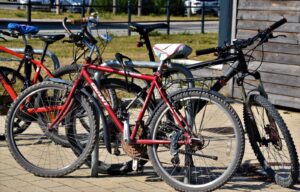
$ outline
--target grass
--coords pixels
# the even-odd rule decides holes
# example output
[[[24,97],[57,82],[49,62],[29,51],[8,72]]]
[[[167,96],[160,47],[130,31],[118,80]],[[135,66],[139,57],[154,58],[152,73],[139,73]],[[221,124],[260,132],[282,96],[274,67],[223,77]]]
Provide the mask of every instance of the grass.
[[[209,33],[207,34],[192,34],[162,35],[156,34],[150,37],[153,45],[157,43],[183,43],[188,45],[193,48],[193,53],[189,57],[189,59],[202,60],[207,60],[215,57],[212,55],[207,55],[200,57],[196,57],[194,51],[198,49],[202,49],[216,46],[217,42],[217,33]],[[133,60],[149,60],[148,57],[147,52],[145,47],[139,48],[136,47],[137,36],[133,36],[129,37],[125,36],[118,36],[113,38],[112,42],[108,45],[103,55],[104,60],[114,59],[115,53],[119,52],[129,57]],[[55,53],[58,57],[60,61],[61,65],[66,65],[71,63],[72,59],[73,51],[73,47],[71,44],[63,43],[61,41],[50,45],[49,50]],[[0,45],[7,47],[23,47],[22,40],[18,39],[13,39],[6,42],[0,40]],[[32,39],[28,42],[36,49],[43,49],[43,43],[38,39]],[[9,62],[9,61],[4,62],[0,62],[0,66],[4,66],[9,67],[16,69],[20,62],[13,61]],[[51,72],[53,70],[53,66],[50,59],[46,57],[46,65]],[[141,71],[144,73],[151,73],[153,70],[142,69]],[[0,55],[0,59],[4,57],[12,58],[6,54],[2,53]],[[3,91],[0,86],[0,93]],[[42,77],[46,75],[42,73]],[[36,56],[37,59],[39,56]],[[78,62],[80,63],[84,61]]]
[[[72,18],[81,18],[81,13],[76,13],[64,12],[58,15],[54,12],[50,12],[33,10],[32,13],[32,19],[61,19],[65,17]],[[21,18],[26,20],[27,14],[26,10],[9,10],[11,11],[5,10],[0,8],[0,18],[10,18],[19,19]],[[128,21],[128,16],[126,13],[113,15],[112,13],[106,12],[101,12],[99,13],[100,17],[100,20],[103,21],[107,22],[118,21]],[[164,15],[154,15],[142,16],[132,15],[132,21],[138,22],[139,21],[155,21],[166,20],[166,16]],[[194,15],[190,17],[178,16],[171,16],[170,20],[197,20],[201,19],[201,15]],[[218,17],[210,15],[205,15],[205,19],[209,20],[213,19],[214,20],[218,19]]]
[[[152,44],[152,46],[157,43],[183,43],[188,45],[193,48],[193,51],[210,47],[213,47],[217,45],[217,33],[208,33],[206,34],[188,34],[166,35],[162,35],[156,34],[150,37]],[[114,58],[115,53],[119,52],[126,55],[134,60],[149,60],[148,57],[147,52],[145,47],[139,48],[136,47],[136,41],[138,40],[138,36],[130,36],[132,37],[124,36],[114,36],[112,42],[108,44],[103,55],[104,60],[106,60]],[[57,55],[59,59],[62,64],[68,64],[72,60],[73,50],[73,45],[60,41],[53,44],[49,46],[49,50],[53,52]],[[8,47],[23,47],[22,40],[20,39],[13,39],[6,42],[0,40],[0,45]],[[32,39],[28,42],[36,49],[43,49],[43,42],[38,39]],[[200,57],[196,57],[194,51],[189,57],[189,59],[203,60],[207,60],[213,58],[213,55],[207,55]]]

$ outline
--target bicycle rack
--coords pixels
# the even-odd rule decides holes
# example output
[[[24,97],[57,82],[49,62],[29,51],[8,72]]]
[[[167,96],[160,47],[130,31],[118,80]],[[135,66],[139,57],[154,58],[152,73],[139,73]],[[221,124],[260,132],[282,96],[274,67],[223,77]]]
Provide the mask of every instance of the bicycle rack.
[[[189,82],[187,86],[191,88],[196,86],[193,80],[193,75],[192,75],[191,71],[186,68],[181,64],[180,64],[173,62],[167,65],[168,69],[173,70],[171,71],[176,71],[184,75],[186,79],[191,79],[192,81]],[[92,153],[91,164],[91,176],[94,177],[98,177],[98,171],[99,151],[98,139],[97,137],[96,142],[94,149]],[[125,63],[129,68],[130,70],[130,67],[135,68],[142,68],[157,69],[159,65],[159,62],[139,61],[125,61]],[[108,60],[110,61],[106,61],[101,65],[103,66],[107,66],[111,67],[120,68],[122,67],[120,63],[116,60]],[[96,84],[98,84],[97,79],[101,79],[102,75],[102,73],[100,72],[96,72],[94,76],[96,80]]]

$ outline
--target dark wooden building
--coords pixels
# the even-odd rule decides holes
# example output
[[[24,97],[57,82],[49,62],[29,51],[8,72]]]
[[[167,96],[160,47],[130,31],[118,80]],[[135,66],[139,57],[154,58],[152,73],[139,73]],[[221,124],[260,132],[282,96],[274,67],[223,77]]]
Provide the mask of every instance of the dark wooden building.
[[[300,109],[300,1],[280,0],[235,0],[233,11],[234,12],[233,21],[232,38],[247,38],[257,33],[258,28],[263,29],[280,19],[284,16],[288,21],[286,24],[277,29],[274,33],[274,35],[285,35],[288,37],[273,39],[264,45],[264,61],[259,70],[261,73],[264,84],[267,91],[273,104]],[[250,63],[250,69],[256,69],[260,64],[259,59],[262,57],[261,48],[260,46],[253,54],[258,60]],[[234,97],[239,97],[239,91],[236,85],[233,85],[231,90]]]

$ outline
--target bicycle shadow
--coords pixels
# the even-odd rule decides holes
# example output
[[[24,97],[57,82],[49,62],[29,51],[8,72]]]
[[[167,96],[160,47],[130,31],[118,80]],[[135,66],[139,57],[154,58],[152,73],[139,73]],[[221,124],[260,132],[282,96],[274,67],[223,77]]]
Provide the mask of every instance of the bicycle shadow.
[[[232,191],[236,190],[249,191],[263,191],[267,188],[271,186],[276,184],[267,177],[263,175],[258,173],[253,167],[241,167],[238,171],[236,175],[227,183],[219,189],[233,190]],[[144,166],[143,172],[130,172],[132,173],[113,175],[99,174],[97,178],[112,178],[135,177],[145,177],[144,182],[164,182],[154,171],[152,166],[150,165]],[[300,191],[300,185],[298,184],[291,189],[288,189],[278,186],[278,189],[281,189],[281,191]],[[84,176],[74,175],[70,175],[62,177],[64,178],[94,178],[88,175]],[[80,169],[88,173],[91,171],[88,167],[83,167]]]

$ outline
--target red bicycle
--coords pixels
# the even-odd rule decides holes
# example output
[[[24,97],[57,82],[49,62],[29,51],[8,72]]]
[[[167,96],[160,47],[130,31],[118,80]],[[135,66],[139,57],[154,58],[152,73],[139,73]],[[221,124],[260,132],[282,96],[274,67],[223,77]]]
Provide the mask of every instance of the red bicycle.
[[[9,107],[13,100],[15,100],[18,94],[23,90],[27,88],[31,85],[43,80],[40,74],[43,70],[48,77],[54,77],[51,73],[43,64],[46,54],[48,46],[58,40],[64,38],[64,35],[36,35],[38,28],[32,26],[10,23],[7,28],[13,32],[0,31],[0,35],[1,34],[15,38],[22,37],[25,46],[24,51],[24,55],[11,50],[5,47],[0,45],[0,51],[12,56],[18,59],[19,65],[17,70],[10,68],[2,66],[0,68],[0,83],[3,87],[0,87],[1,101],[0,105],[1,111],[1,115],[5,115],[7,112]],[[27,40],[25,35],[35,35],[39,38],[45,42],[45,47],[42,54],[40,61],[33,58],[34,52],[32,46],[28,44]],[[16,123],[15,129],[15,133],[19,133],[25,130],[27,126]],[[36,70],[31,79],[32,67]],[[24,65],[24,71],[25,77],[20,72]],[[15,58],[13,61],[17,61]]]
[[[105,144],[108,151],[111,152],[110,140],[114,138],[113,127],[107,127],[108,118],[112,121],[120,134],[122,134],[121,145],[128,156],[137,160],[144,160],[149,158],[155,171],[171,186],[180,191],[208,191],[218,188],[231,178],[239,166],[243,156],[244,148],[244,137],[241,123],[236,113],[225,100],[213,92],[200,89],[186,89],[167,95],[161,79],[164,68],[171,58],[182,53],[178,50],[173,50],[162,61],[157,71],[152,75],[143,74],[127,71],[121,54],[116,54],[116,58],[123,64],[124,70],[109,67],[92,65],[88,57],[73,85],[63,80],[55,79],[34,85],[24,91],[13,104],[9,111],[6,124],[8,146],[12,154],[19,164],[30,172],[40,176],[61,176],[73,171],[81,165],[89,157],[89,153],[94,145],[98,135],[96,127],[100,126],[104,133]],[[71,147],[64,150],[71,151],[80,157],[76,163],[62,163],[70,157],[60,158],[61,151],[57,151],[55,147],[59,147],[51,137],[52,132],[66,136]],[[125,76],[125,81],[118,79],[103,79],[98,88],[93,80],[91,71],[98,71],[104,73],[110,73]],[[24,134],[13,134],[14,120],[21,118],[31,123]],[[133,97],[129,95],[136,86],[133,80],[138,79],[149,82],[150,88],[146,87]],[[116,110],[112,107],[105,94],[108,88],[114,89],[118,96],[118,104]],[[163,100],[161,101],[146,120],[145,115],[151,111],[151,98],[155,88]],[[98,111],[95,110],[93,96],[87,93],[86,89],[91,89],[97,97],[100,104]],[[83,126],[79,118],[84,118],[88,126]],[[77,132],[81,127],[85,127],[82,132]],[[33,145],[37,140],[33,138],[39,138],[39,143]],[[201,110],[196,108],[201,105]]]
[[[6,53],[16,57],[21,60],[18,69],[16,70],[5,67],[0,67],[0,81],[4,88],[0,87],[2,99],[1,110],[2,114],[6,114],[8,108],[17,97],[21,91],[26,90],[33,84],[43,80],[40,73],[43,70],[48,78],[57,77],[61,77],[65,75],[70,75],[75,72],[77,72],[77,69],[70,65],[51,73],[43,64],[46,52],[49,45],[63,38],[65,35],[34,35],[44,41],[45,45],[42,56],[40,61],[33,58],[33,48],[27,43],[26,34],[34,34],[38,32],[31,27],[20,25],[14,25],[10,27],[11,33],[5,31],[1,31],[2,34],[17,37],[21,36],[24,40],[25,48],[24,55],[17,53],[3,46],[0,46],[0,50]],[[37,129],[49,138],[49,143],[54,142],[55,144],[53,147],[55,152],[59,152],[56,158],[65,159],[61,161],[66,165],[70,164],[74,165],[79,164],[81,165],[86,156],[90,151],[93,145],[82,145],[80,154],[75,154],[68,143],[65,142],[66,135],[62,135],[54,131],[50,132],[42,127],[38,127]],[[22,145],[27,149],[27,144],[30,143],[31,145],[38,146],[43,141],[44,137],[31,132],[30,129],[34,125],[33,121],[34,117],[23,115],[25,114],[18,113],[16,118],[15,118],[11,128],[12,134],[16,137],[23,138],[20,140],[24,141]],[[83,126],[77,127],[76,132],[68,132],[68,137],[77,137],[80,132],[87,131]],[[20,69],[24,66],[25,77],[20,74]],[[34,151],[30,151],[30,158],[35,158]],[[31,80],[32,67],[34,67],[35,71]],[[29,99],[25,107],[32,101]],[[46,158],[48,158],[42,154],[38,154]],[[44,102],[38,99],[37,102]],[[77,116],[81,116],[78,112]],[[40,151],[38,147],[36,151]],[[80,118],[84,121],[84,118]],[[53,149],[50,146],[49,149]],[[4,135],[2,137],[4,140]]]

